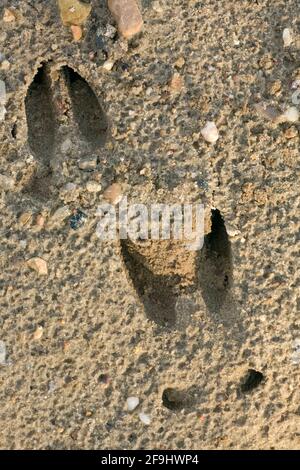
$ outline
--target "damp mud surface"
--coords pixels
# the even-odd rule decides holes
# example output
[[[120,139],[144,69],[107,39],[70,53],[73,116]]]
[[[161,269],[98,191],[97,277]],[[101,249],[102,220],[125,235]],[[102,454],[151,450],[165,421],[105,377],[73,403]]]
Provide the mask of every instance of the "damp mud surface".
[[[140,2],[144,21],[143,32],[128,41],[120,38],[105,0],[91,0],[92,11],[82,28],[82,40],[75,42],[69,27],[62,24],[56,1],[2,0],[0,7],[0,79],[6,84],[5,115],[0,124],[0,423],[0,449],[300,449],[299,366],[300,362],[299,283],[299,122],[276,122],[257,109],[300,109],[295,93],[300,89],[300,52],[299,3],[295,0],[254,1],[186,0]],[[105,195],[112,185],[121,189],[129,204],[204,204],[204,242],[198,250],[189,250],[184,240],[101,239],[97,236],[98,206],[107,202]],[[205,140],[200,130],[212,120],[220,133],[214,145]],[[284,47],[283,30],[288,27],[293,33],[293,43]],[[126,399],[137,396],[140,405],[129,412]],[[3,21],[6,8],[12,9],[14,20]]]

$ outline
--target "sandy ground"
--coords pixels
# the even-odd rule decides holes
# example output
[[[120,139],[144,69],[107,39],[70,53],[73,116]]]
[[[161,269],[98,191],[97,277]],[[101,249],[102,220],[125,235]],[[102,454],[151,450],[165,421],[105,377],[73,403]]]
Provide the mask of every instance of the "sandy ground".
[[[129,42],[120,39],[108,25],[115,25],[104,0],[92,0],[92,12],[84,27],[84,39],[75,43],[68,27],[62,25],[55,0],[0,0],[0,79],[7,84],[7,113],[0,127],[0,174],[12,179],[0,188],[1,219],[0,284],[1,359],[0,370],[0,445],[2,449],[152,449],[295,449],[300,447],[299,404],[300,323],[299,315],[299,123],[273,123],[255,112],[255,104],[262,102],[284,109],[292,105],[293,86],[300,77],[299,4],[297,0],[250,1],[204,0],[142,1],[144,32]],[[121,185],[130,202],[204,202],[206,209],[207,235],[201,252],[187,253],[179,242],[103,242],[96,237],[96,208],[103,199],[103,193],[113,182]],[[215,145],[207,144],[199,132],[207,121],[215,121],[221,136]],[[27,263],[35,256],[47,262],[48,274],[39,276]],[[79,209],[87,215],[85,223],[75,231],[70,225],[70,213]],[[294,31],[294,42],[284,49],[281,33],[287,26]],[[90,157],[98,163],[90,172],[79,169],[79,159]],[[4,7],[15,7],[16,21],[3,22]],[[141,400],[136,410],[129,412],[125,401],[132,395]],[[146,413],[152,421],[147,425],[140,420],[139,413]],[[64,207],[68,216],[62,221],[56,211]]]

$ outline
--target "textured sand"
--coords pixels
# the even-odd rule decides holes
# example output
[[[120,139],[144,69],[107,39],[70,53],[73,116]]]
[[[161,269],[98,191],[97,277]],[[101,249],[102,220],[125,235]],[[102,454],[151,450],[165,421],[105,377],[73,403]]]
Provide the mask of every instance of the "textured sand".
[[[256,114],[255,104],[263,101],[283,109],[292,105],[292,83],[300,77],[299,3],[295,0],[249,1],[204,0],[142,1],[144,32],[129,42],[105,35],[109,24],[114,24],[104,0],[92,0],[92,12],[84,28],[84,39],[74,44],[70,30],[61,23],[55,0],[0,0],[0,51],[11,64],[7,71],[0,67],[0,78],[7,84],[7,115],[0,127],[0,173],[14,178],[15,188],[0,192],[1,217],[0,222],[0,339],[6,345],[6,362],[0,366],[0,447],[12,449],[110,449],[255,449],[296,449],[300,447],[299,398],[300,329],[299,319],[299,124],[274,124]],[[180,244],[149,242],[139,245],[100,241],[96,236],[96,210],[105,189],[117,181],[131,202],[204,202],[206,209],[207,238],[202,253],[187,253]],[[53,222],[54,211],[67,205],[70,211],[80,209],[88,216],[84,225],[75,232],[67,220]],[[207,144],[199,133],[207,121],[214,120],[221,135],[215,146]],[[242,384],[249,368],[261,372],[263,380],[249,392]],[[40,276],[25,263],[34,256],[47,260],[48,275]],[[79,158],[98,157],[97,168],[89,173],[78,169]],[[4,6],[17,8],[17,20],[6,24],[2,20]],[[293,45],[283,48],[282,32],[285,27],[294,29]],[[139,408],[128,413],[125,400],[131,395],[140,398]],[[99,193],[87,192],[87,183],[93,181],[103,186]],[[151,425],[144,425],[138,417],[142,411],[151,417]],[[25,213],[31,214],[25,227],[18,218]],[[43,228],[36,224],[38,214],[46,219]],[[64,189],[69,182],[78,186],[71,191]],[[115,63],[108,72],[107,61]]]

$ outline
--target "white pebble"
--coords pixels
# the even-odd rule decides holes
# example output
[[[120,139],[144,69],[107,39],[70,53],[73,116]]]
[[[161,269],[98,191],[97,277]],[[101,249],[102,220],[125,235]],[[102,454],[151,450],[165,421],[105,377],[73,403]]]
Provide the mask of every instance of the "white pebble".
[[[241,233],[240,230],[239,230],[233,226],[226,224],[226,229],[228,236],[233,238],[240,234]]]
[[[42,338],[43,334],[43,328],[42,326],[38,326],[36,330],[33,335],[33,338],[34,340],[38,340]]]
[[[282,37],[283,39],[284,47],[288,47],[292,44],[293,40],[293,34],[291,30],[292,29],[286,28],[283,31]]]
[[[127,407],[129,411],[133,411],[139,404],[139,398],[137,397],[129,397],[127,400]]]
[[[146,425],[150,425],[151,424],[151,420],[150,416],[142,412],[140,414],[139,412],[139,417],[142,422]]]
[[[110,60],[108,60],[104,62],[102,66],[104,70],[109,71],[111,71],[114,65],[114,62]]]
[[[296,365],[300,363],[300,338],[298,338],[294,341],[293,348],[292,358],[292,363]]]
[[[96,193],[101,191],[102,187],[100,184],[95,181],[91,181],[86,183],[86,188],[89,193]]]
[[[113,25],[109,24],[106,26],[106,30],[104,34],[105,37],[112,38],[114,37],[117,31],[117,30]]]
[[[289,122],[293,122],[293,123],[298,121],[299,119],[299,112],[297,108],[295,107],[290,107],[284,112],[283,116],[285,120]]]
[[[6,348],[5,344],[1,339],[0,342],[0,364],[3,365],[6,363]]]
[[[219,136],[219,133],[217,128],[214,122],[210,121],[209,120],[201,131],[201,133],[205,140],[210,143],[214,143],[218,140]]]
[[[20,240],[20,246],[23,250],[24,249],[27,247],[27,240]]]
[[[4,120],[6,114],[6,110],[5,106],[6,102],[6,86],[4,81],[2,80],[0,80],[0,122]]]
[[[0,122],[3,121],[4,121],[6,113],[6,109],[5,107],[0,105]]]
[[[294,81],[293,80],[291,87],[292,90],[296,90],[296,89],[300,88],[300,80],[298,79]]]
[[[6,86],[4,81],[2,80],[0,80],[0,106],[5,106],[6,102]]]
[[[68,192],[72,192],[72,191],[76,190],[77,187],[78,186],[74,183],[69,182],[71,183],[67,183],[64,188],[64,190]]]

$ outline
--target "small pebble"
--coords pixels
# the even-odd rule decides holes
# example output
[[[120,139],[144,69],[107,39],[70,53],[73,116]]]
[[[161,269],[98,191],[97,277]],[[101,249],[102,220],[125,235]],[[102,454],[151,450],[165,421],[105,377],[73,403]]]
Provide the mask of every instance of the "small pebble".
[[[300,79],[297,79],[293,81],[291,85],[291,89],[294,90],[298,90],[296,89],[300,88]]]
[[[35,271],[40,275],[48,275],[48,271],[47,262],[41,258],[37,257],[34,257],[27,261],[27,263],[28,267]]]
[[[4,106],[0,106],[0,122],[3,121],[4,121],[6,114],[6,108]]]
[[[283,39],[284,47],[289,47],[293,42],[293,33],[291,29],[287,28],[286,27],[283,31],[282,37]]]
[[[282,115],[285,121],[295,123],[293,122],[297,122],[299,119],[299,112],[297,108],[293,106],[291,107],[289,107]]]
[[[41,228],[44,227],[45,223],[45,217],[43,215],[39,214],[38,214],[36,218],[35,224],[37,224],[35,225]]]
[[[5,365],[6,361],[6,347],[5,343],[1,340],[0,341],[0,365]]]
[[[292,359],[292,363],[295,365],[300,363],[300,338],[298,338],[294,341],[293,348]]]
[[[5,59],[5,60],[2,61],[0,66],[1,70],[6,71],[8,71],[11,65],[9,61]]]
[[[42,326],[38,326],[36,330],[33,335],[33,339],[36,340],[40,340],[42,338],[43,334],[43,328]]]
[[[133,411],[139,404],[139,398],[137,397],[129,397],[127,400],[127,407],[129,411]]]
[[[6,86],[4,81],[2,80],[0,80],[0,122],[4,120],[6,113],[6,107],[5,109],[6,101]]]
[[[240,41],[236,35],[234,33],[233,37],[233,41],[232,41],[234,46],[238,47],[239,45],[240,47]]]
[[[233,226],[226,224],[226,229],[228,236],[233,238],[240,234],[241,233],[240,230],[239,230]]]
[[[90,14],[92,6],[79,0],[58,0],[58,4],[60,11],[60,13],[63,24],[68,26],[75,25],[82,25],[87,19]]]
[[[103,69],[107,71],[111,71],[114,65],[114,61],[110,60],[108,60],[104,62],[102,66]]]
[[[146,425],[150,425],[151,424],[151,420],[150,416],[142,412],[140,414],[139,412],[139,417],[142,422]]]
[[[1,106],[5,106],[6,102],[6,85],[4,81],[2,80],[0,80],[0,104]]]
[[[114,205],[118,204],[122,199],[123,198],[122,189],[121,185],[117,183],[114,183],[106,189],[103,195],[105,199],[109,202]]]
[[[217,128],[214,122],[210,121],[208,121],[205,126],[201,131],[201,133],[203,137],[206,141],[210,143],[214,143],[218,140],[219,136],[219,133]]]
[[[132,37],[140,32],[143,26],[143,21],[141,13],[136,0],[108,0],[108,6],[114,18],[117,23],[119,32],[124,38],[128,39]]]
[[[76,230],[83,226],[87,218],[87,215],[79,209],[77,209],[70,219],[70,227],[74,230]]]
[[[113,25],[109,24],[106,27],[106,31],[104,32],[104,36],[111,39],[115,37],[117,31],[115,27]]]
[[[25,226],[29,225],[31,223],[32,219],[32,214],[29,212],[25,212],[21,214],[18,220],[20,224],[20,225]]]
[[[70,192],[71,192],[77,189],[77,185],[74,183],[70,183],[72,182],[68,183],[67,183],[64,188],[65,191]]]
[[[14,22],[16,20],[16,16],[14,12],[10,9],[6,8],[5,7],[3,17],[3,21],[9,23]]]
[[[285,137],[288,139],[292,139],[297,137],[298,135],[298,129],[294,126],[293,126],[289,128],[284,132]]]
[[[71,25],[71,33],[72,31],[74,41],[77,42],[81,40],[83,33],[81,26],[75,25]]]
[[[88,157],[80,160],[78,163],[79,170],[80,169],[84,171],[91,171],[95,169],[97,165],[97,156],[91,156],[93,157]]]
[[[25,240],[20,240],[20,243],[19,241],[20,246],[23,250],[27,248],[27,240],[23,239]]]
[[[100,184],[95,181],[91,181],[86,183],[86,188],[89,193],[95,193],[100,192],[102,188]]]

